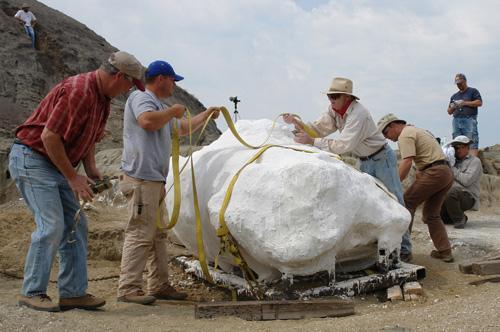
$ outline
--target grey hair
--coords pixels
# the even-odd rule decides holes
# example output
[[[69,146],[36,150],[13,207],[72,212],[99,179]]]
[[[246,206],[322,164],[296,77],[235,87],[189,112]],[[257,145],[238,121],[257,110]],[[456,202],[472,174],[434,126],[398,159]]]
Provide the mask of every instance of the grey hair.
[[[116,75],[119,71],[119,69],[118,69],[111,64],[106,60],[101,64],[100,69],[107,73],[107,74],[112,75]]]

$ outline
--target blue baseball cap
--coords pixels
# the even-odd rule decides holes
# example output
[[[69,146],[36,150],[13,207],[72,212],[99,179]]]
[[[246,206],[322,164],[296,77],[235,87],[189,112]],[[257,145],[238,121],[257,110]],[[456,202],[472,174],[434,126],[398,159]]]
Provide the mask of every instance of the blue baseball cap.
[[[148,67],[145,73],[145,76],[149,78],[150,77],[154,77],[160,75],[173,77],[175,81],[180,81],[184,79],[185,78],[175,73],[173,68],[168,62],[160,60],[156,61],[152,62]]]

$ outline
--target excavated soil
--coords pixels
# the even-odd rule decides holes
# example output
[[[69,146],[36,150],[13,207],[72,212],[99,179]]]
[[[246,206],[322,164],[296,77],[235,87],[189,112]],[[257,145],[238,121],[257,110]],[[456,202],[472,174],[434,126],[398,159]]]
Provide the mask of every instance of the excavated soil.
[[[143,306],[116,302],[116,289],[123,236],[122,230],[126,214],[124,209],[96,202],[86,210],[89,220],[89,292],[106,298],[107,304],[103,310],[91,312],[76,310],[60,313],[43,313],[15,306],[16,298],[21,286],[22,268],[29,241],[30,232],[34,229],[32,216],[22,200],[0,205],[0,331],[29,331],[68,330],[89,331],[102,330],[109,331],[133,329],[139,331],[204,331],[211,330],[224,331],[245,330],[280,331],[298,330],[331,331],[414,331],[418,330],[433,331],[500,331],[500,284],[488,283],[473,287],[469,282],[488,278],[472,275],[465,275],[459,272],[458,263],[500,252],[500,207],[494,207],[469,214],[469,223],[467,229],[459,230],[447,226],[453,244],[456,263],[448,264],[434,260],[428,256],[432,246],[425,227],[417,217],[413,232],[414,252],[413,263],[426,266],[427,277],[421,281],[426,295],[415,302],[380,302],[374,294],[355,297],[356,314],[350,317],[285,321],[249,322],[232,317],[203,320],[194,319],[193,302],[230,300],[230,294],[184,273],[176,264],[171,263],[171,280],[175,287],[190,294],[186,303],[159,301],[154,306]],[[55,265],[48,294],[57,299],[56,278],[57,264]],[[169,244],[170,257],[186,254],[184,249],[174,244]]]

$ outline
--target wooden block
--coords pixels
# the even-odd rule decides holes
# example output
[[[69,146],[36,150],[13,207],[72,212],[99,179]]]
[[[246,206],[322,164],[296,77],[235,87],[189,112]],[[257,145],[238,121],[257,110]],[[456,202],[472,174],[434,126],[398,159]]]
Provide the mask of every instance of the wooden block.
[[[465,263],[463,264],[459,264],[459,269],[462,273],[467,274],[474,274],[473,270],[472,269],[472,263]]]
[[[403,294],[400,286],[398,285],[397,285],[387,289],[387,299],[392,301],[403,300]]]
[[[199,303],[195,307],[195,318],[211,318],[221,316],[235,316],[247,320],[263,320],[316,318],[331,317],[340,317],[354,314],[354,302],[349,300],[333,299],[322,299],[320,300],[298,301],[252,301],[230,302]]]
[[[406,298],[407,293],[409,295],[413,294],[416,295],[422,295],[424,294],[422,286],[417,282],[415,281],[411,282],[408,282],[403,285],[403,290]]]
[[[472,269],[475,274],[481,275],[485,275],[500,274],[500,260],[490,260],[481,262],[473,263],[472,265]]]

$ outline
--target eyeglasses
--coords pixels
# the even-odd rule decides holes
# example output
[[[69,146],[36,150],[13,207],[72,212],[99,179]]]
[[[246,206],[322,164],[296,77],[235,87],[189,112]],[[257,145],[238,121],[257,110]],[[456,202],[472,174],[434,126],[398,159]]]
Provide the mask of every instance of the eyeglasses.
[[[328,98],[333,101],[338,99],[340,98],[342,94],[328,94]]]
[[[133,82],[133,78],[130,76],[124,73],[123,72],[123,77],[130,82],[134,83]]]
[[[387,126],[383,129],[382,133],[384,137],[386,136],[389,130],[390,126],[389,124],[388,126]]]

